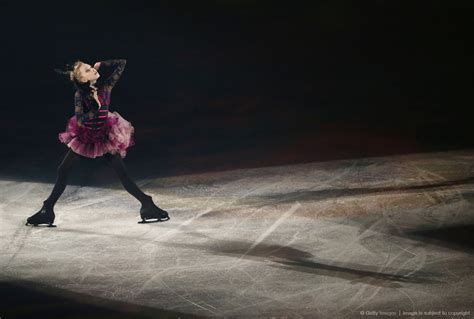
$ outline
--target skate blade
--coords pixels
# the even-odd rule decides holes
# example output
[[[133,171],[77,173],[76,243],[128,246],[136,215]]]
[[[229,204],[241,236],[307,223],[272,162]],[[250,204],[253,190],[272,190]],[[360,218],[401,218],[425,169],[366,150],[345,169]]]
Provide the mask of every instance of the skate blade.
[[[58,226],[51,224],[31,224],[27,222],[25,224],[26,226],[41,227],[49,227],[53,228]]]
[[[161,222],[162,222],[166,221],[170,219],[168,216],[167,218],[159,219],[152,219],[154,220],[148,219],[142,219],[142,221],[137,222],[140,224],[152,223]]]

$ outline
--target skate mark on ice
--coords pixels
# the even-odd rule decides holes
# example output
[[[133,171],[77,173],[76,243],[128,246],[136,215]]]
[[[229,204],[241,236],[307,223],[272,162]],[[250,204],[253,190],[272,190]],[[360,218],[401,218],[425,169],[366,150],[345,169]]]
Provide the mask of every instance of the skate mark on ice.
[[[237,198],[233,200],[229,203],[229,207],[232,203],[239,202],[242,198],[244,198],[257,191],[261,191],[267,189],[273,188],[275,184],[278,184],[282,182],[280,181],[264,186],[256,188],[253,190],[248,192]],[[246,221],[245,218],[239,218],[238,221],[228,228],[227,229],[228,233],[229,232],[242,224]],[[256,214],[262,209],[266,207],[268,205],[264,205],[266,206],[261,207],[250,215],[248,216],[252,216]]]
[[[323,192],[329,190],[321,189],[323,186],[330,187],[330,183],[342,178],[348,174],[352,171],[353,167],[357,165],[357,162],[353,162],[350,167],[345,168],[342,172],[323,181],[318,181],[318,184],[312,187],[306,188],[303,190],[299,189],[291,192],[264,194],[263,195],[251,196],[248,200],[243,201],[239,198],[240,204],[247,205],[251,205],[259,207],[274,205],[282,203],[292,202],[296,200],[305,200],[305,194],[311,194]],[[271,184],[270,187],[264,187],[269,188],[276,184],[285,183],[285,179],[276,182]],[[292,177],[288,175],[287,180]],[[336,191],[340,193],[340,189]],[[261,202],[266,200],[266,202],[261,203]]]
[[[207,264],[202,265],[202,264],[198,265],[194,264],[195,265],[189,265],[181,266],[177,265],[170,269],[164,269],[157,273],[155,273],[144,282],[143,283],[139,289],[135,292],[135,296],[137,296],[141,294],[148,286],[158,278],[159,278],[161,274],[171,270],[174,271],[178,271],[182,270],[187,271],[194,269],[202,269],[203,267],[220,266],[224,266],[234,262],[231,260],[229,261],[219,262],[215,262]],[[149,273],[149,269],[146,269],[142,270],[135,270],[132,272],[145,272]],[[128,271],[131,272],[133,271]]]
[[[229,267],[229,271],[231,269],[243,258],[253,249],[258,245],[276,229],[277,229],[282,222],[283,222],[295,212],[302,205],[298,202],[295,204],[289,209],[279,218],[263,233],[256,239],[248,249],[248,250],[243,253],[241,257],[237,260],[233,266]]]
[[[409,295],[403,288],[401,288],[396,291],[398,291],[405,295],[410,301],[412,305],[412,307],[411,311],[415,311],[415,303],[414,301]]]
[[[20,234],[21,230],[25,230],[25,226],[22,222],[22,224],[16,228],[13,234],[8,242],[3,246],[2,250],[7,250],[9,246],[10,248],[14,242],[19,234]]]
[[[284,297],[276,298],[270,298],[267,296],[265,297],[270,299],[271,300],[266,300],[234,308],[220,313],[221,316],[223,316],[234,313],[235,312],[240,312],[245,309],[252,308],[270,303],[278,302],[283,304],[283,300],[290,299],[292,299],[301,295],[319,291],[320,290],[324,289],[324,287],[319,287],[317,288],[312,288],[304,291],[300,291],[296,293],[292,294],[287,293]],[[320,312],[319,307],[318,309],[315,305],[311,305],[317,308],[318,312]]]
[[[345,188],[336,188],[313,190],[298,190],[290,193],[280,194],[271,194],[254,196],[241,203],[247,205],[258,206],[275,205],[281,203],[285,203],[292,202],[296,200],[305,201],[321,201],[337,198],[360,196],[371,196],[391,194],[415,194],[420,193],[429,196],[430,202],[438,203],[432,193],[426,192],[431,189],[434,194],[445,191],[449,194],[438,194],[443,197],[449,195],[461,195],[458,189],[452,189],[452,186],[459,186],[473,184],[474,178],[472,177],[466,179],[447,181],[436,183],[422,183],[418,185],[397,186],[375,187]],[[427,181],[432,182],[432,180]],[[426,180],[421,181],[425,182]]]
[[[17,248],[10,258],[7,261],[5,267],[9,267],[11,263],[18,255],[23,249],[26,243],[27,238],[29,238],[29,233],[33,230],[29,227],[25,229],[25,225],[23,225],[19,227],[15,233],[16,234],[20,232],[22,227],[24,229],[23,234],[20,238],[19,240],[19,244],[17,244]],[[12,244],[17,237],[15,236],[12,241],[9,242]]]
[[[221,207],[225,205],[230,205],[239,200],[239,198],[242,198],[249,195],[250,194],[265,188],[271,187],[273,185],[266,185],[268,186],[258,187],[249,191],[241,196],[229,202],[225,202],[206,209],[202,212],[186,220],[179,224],[176,228],[169,231],[162,235],[159,235],[153,239],[153,241],[162,240],[179,232],[183,226],[185,226],[191,223],[195,220],[207,214],[212,211]],[[213,196],[212,194],[211,197]]]
[[[172,288],[166,284],[163,280],[160,279],[160,281],[167,289],[180,298],[193,305],[199,308],[212,313],[216,315],[218,315],[218,313],[208,308],[202,306],[196,303],[182,295],[177,292]],[[212,308],[216,309],[215,307],[210,305]]]
[[[342,309],[342,310],[347,308],[351,305],[353,301],[365,292],[365,290],[370,286],[367,284],[358,289],[357,293],[350,299]],[[361,308],[364,306],[375,297],[382,288],[382,286],[380,286],[376,288],[375,289],[371,296],[367,297],[359,306],[354,309],[356,310]],[[381,272],[382,271],[388,266],[396,260],[404,251],[402,250],[388,262],[384,265],[380,266],[377,271],[377,272]]]

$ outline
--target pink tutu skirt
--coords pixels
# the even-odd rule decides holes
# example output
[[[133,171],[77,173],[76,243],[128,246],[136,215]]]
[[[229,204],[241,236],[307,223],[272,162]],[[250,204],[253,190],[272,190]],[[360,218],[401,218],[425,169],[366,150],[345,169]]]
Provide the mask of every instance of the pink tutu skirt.
[[[133,139],[134,127],[117,112],[109,112],[107,117],[102,127],[96,130],[91,129],[84,126],[80,127],[77,123],[77,119],[75,115],[69,119],[66,128],[64,132],[59,133],[59,140],[70,148],[74,152],[83,156],[91,158],[102,156],[106,153],[114,154],[119,153],[122,158],[125,158],[127,149],[135,144]]]

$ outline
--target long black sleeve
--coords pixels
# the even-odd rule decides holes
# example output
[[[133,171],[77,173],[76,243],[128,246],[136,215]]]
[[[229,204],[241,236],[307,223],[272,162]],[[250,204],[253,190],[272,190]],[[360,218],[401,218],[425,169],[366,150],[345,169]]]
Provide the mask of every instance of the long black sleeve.
[[[77,121],[81,125],[84,119],[84,111],[83,104],[81,96],[79,92],[76,92],[74,96],[74,101],[75,113]]]
[[[110,89],[114,87],[114,86],[120,78],[125,68],[126,64],[126,60],[124,59],[112,59],[110,60],[100,61],[100,66],[112,67],[114,68],[111,75],[103,82],[106,87],[110,88]]]

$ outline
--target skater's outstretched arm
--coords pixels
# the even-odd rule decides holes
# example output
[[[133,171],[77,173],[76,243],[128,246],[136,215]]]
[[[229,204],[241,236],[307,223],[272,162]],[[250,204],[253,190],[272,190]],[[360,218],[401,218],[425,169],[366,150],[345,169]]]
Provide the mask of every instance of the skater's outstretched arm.
[[[125,68],[126,64],[126,60],[124,59],[110,59],[112,60],[108,60],[97,62],[94,66],[94,68],[98,69],[102,66],[104,66],[113,67],[114,69],[112,73],[103,83],[104,83],[104,87],[110,91],[115,85],[120,78]]]

